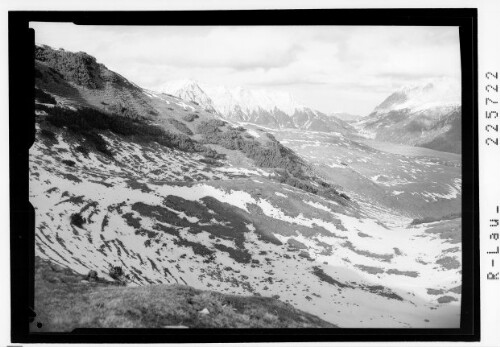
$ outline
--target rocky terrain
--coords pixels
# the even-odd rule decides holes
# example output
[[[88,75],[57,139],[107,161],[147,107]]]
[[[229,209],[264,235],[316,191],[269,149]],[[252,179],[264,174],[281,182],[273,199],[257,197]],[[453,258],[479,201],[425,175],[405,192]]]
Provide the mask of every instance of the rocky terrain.
[[[185,291],[203,296],[261,298],[307,319],[284,320],[270,311],[267,319],[278,326],[399,327],[458,327],[460,317],[461,255],[461,179],[459,155],[428,150],[423,152],[411,147],[385,149],[382,143],[368,145],[346,132],[304,131],[304,127],[269,126],[250,119],[230,117],[195,100],[142,89],[84,54],[36,47],[36,140],[30,151],[30,200],[36,210],[35,251],[42,264],[55,264],[83,277],[93,270],[102,280],[113,281],[109,267],[120,267],[126,276],[125,286],[94,293],[94,289],[82,288],[89,303],[104,303],[109,293],[137,309],[137,303],[123,299],[138,295],[152,301],[156,292],[166,296]],[[69,298],[55,290],[50,303],[38,294],[34,305],[51,315],[51,307]],[[115,318],[128,326],[149,327],[151,320],[130,320],[128,316]],[[37,293],[58,288],[59,282],[42,281]],[[162,325],[184,324],[174,316],[166,320],[159,318]],[[76,323],[72,325],[54,324],[51,329],[71,329]],[[242,318],[240,326],[260,326]],[[220,327],[235,326],[228,320],[220,320]],[[197,320],[191,327],[205,326],[207,320]],[[87,324],[101,326],[102,320],[90,319]]]

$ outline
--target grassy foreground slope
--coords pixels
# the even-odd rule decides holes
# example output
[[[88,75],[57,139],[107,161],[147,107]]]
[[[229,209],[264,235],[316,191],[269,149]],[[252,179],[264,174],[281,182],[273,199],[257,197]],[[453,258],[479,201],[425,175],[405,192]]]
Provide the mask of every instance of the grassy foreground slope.
[[[76,328],[175,328],[181,327],[194,328],[335,328],[336,326],[320,319],[315,316],[296,309],[290,305],[270,297],[225,295],[217,292],[198,290],[188,286],[176,285],[152,285],[137,287],[120,286],[112,282],[102,280],[89,282],[85,277],[71,270],[39,258],[35,258],[35,311],[37,315],[32,327],[32,331],[70,331]],[[39,322],[43,323],[39,329],[35,324]]]

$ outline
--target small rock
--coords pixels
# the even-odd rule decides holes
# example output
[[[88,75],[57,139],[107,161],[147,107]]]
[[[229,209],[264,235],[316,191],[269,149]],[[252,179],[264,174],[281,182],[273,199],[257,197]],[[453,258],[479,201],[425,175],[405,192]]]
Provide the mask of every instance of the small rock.
[[[200,314],[207,315],[210,313],[208,309],[206,308],[202,309],[204,310],[199,311]]]
[[[81,280],[81,283],[89,283],[89,281],[87,280]]]

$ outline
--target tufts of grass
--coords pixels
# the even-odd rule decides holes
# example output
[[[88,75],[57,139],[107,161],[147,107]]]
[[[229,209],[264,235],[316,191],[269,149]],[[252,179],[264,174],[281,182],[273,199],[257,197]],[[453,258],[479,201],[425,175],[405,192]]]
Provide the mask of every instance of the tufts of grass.
[[[188,286],[174,285],[150,285],[139,287],[128,287],[101,280],[89,282],[86,277],[36,257],[35,262],[35,308],[37,319],[44,322],[42,329],[31,327],[40,331],[48,331],[59,332],[70,331],[76,328],[160,328],[180,325],[192,328],[336,328],[333,324],[326,322],[315,316],[299,310],[274,298],[255,296],[243,296],[227,295],[216,292],[198,290]],[[201,313],[206,307],[208,314]]]

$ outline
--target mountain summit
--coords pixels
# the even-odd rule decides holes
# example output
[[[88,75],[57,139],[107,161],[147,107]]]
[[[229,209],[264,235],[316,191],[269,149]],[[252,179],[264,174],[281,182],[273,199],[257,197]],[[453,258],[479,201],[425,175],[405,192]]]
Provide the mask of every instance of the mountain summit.
[[[197,82],[197,81],[186,79],[184,80],[171,81],[162,85],[159,89],[162,92],[177,96],[186,100],[198,102],[203,107],[213,107],[223,114],[230,114],[238,110],[246,114],[250,114],[261,110],[272,112],[277,109],[292,117],[296,110],[301,110],[305,108],[293,98],[290,93],[260,89],[247,89],[240,87],[231,88],[224,86],[214,86]]]
[[[160,91],[168,94],[176,96],[182,99],[194,102],[209,112],[216,113],[212,99],[206,94],[196,81],[192,80],[184,79],[186,80],[181,80],[169,82],[163,85],[160,89]]]

